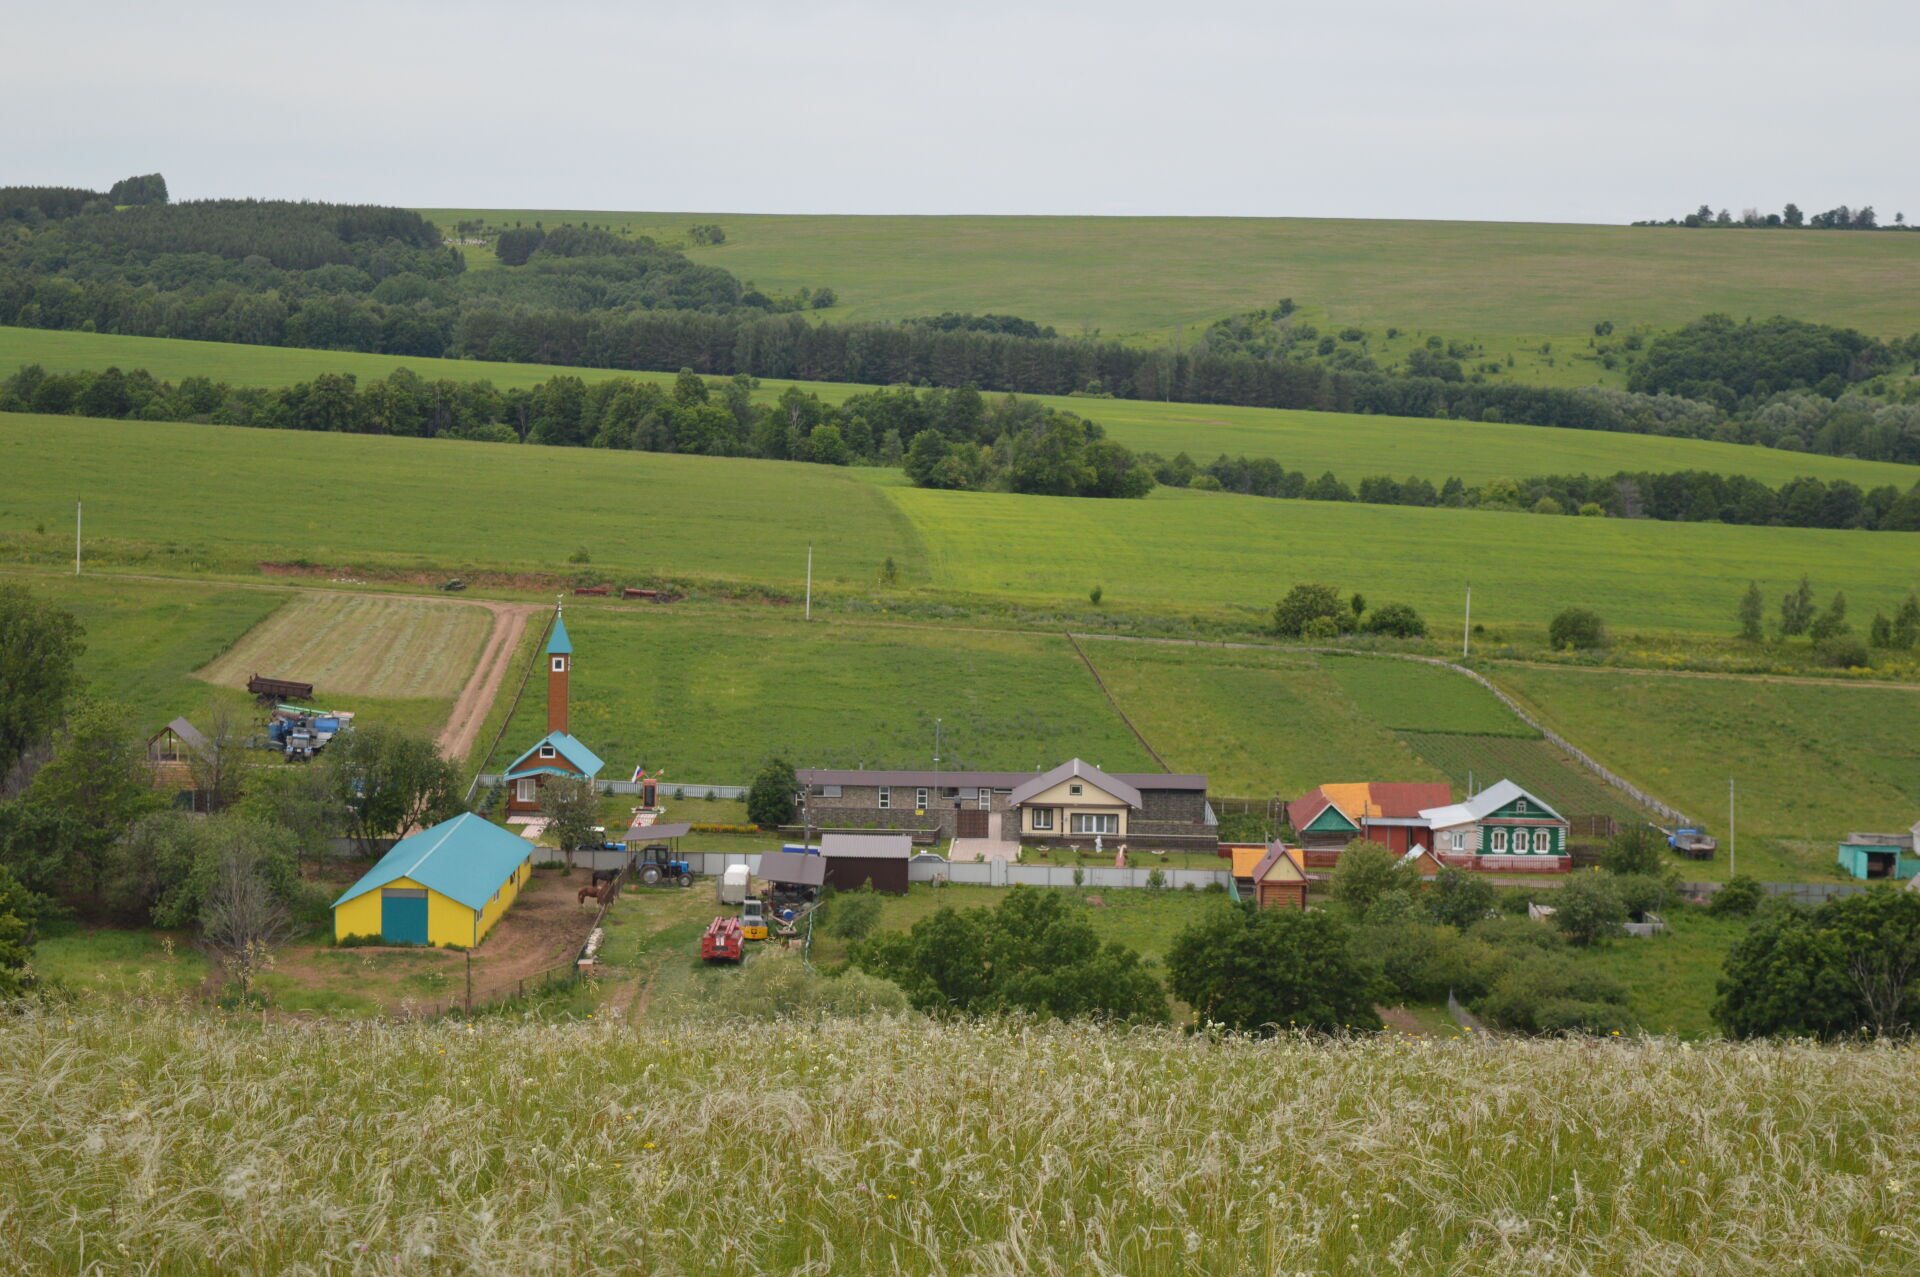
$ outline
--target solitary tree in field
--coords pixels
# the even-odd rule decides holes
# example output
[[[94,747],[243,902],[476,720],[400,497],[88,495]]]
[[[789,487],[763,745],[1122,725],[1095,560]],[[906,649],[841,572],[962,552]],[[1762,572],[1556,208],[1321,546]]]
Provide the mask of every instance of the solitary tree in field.
[[[1750,583],[1738,606],[1737,614],[1740,626],[1739,636],[1745,641],[1758,641],[1763,637],[1762,622],[1764,605],[1761,592],[1756,581]]]
[[[1550,645],[1554,650],[1599,648],[1607,645],[1607,632],[1602,618],[1592,610],[1578,607],[1569,607],[1552,617],[1549,628]]]

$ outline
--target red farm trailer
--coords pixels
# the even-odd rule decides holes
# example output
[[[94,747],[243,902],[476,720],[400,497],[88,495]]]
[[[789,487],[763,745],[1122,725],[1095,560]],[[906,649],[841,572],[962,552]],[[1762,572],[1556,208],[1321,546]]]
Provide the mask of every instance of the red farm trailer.
[[[701,959],[708,962],[741,962],[744,951],[744,936],[741,921],[736,917],[718,916],[710,923],[701,940]]]
[[[247,682],[247,690],[264,703],[276,701],[308,701],[313,699],[314,692],[313,683],[296,680],[261,676],[256,673]]]

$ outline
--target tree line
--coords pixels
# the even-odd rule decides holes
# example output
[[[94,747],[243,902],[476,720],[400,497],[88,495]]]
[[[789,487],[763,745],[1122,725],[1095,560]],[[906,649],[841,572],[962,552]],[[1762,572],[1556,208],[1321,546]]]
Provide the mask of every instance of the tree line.
[[[1143,497],[1155,486],[1153,471],[1142,458],[1107,437],[1098,422],[1015,395],[988,397],[970,388],[953,390],[894,387],[858,394],[835,406],[792,386],[770,404],[753,403],[758,380],[742,376],[713,382],[684,369],[670,386],[627,378],[588,383],[567,374],[526,389],[498,390],[489,383],[423,379],[405,368],[362,385],[351,374],[327,374],[283,388],[236,387],[200,376],[165,382],[143,369],[51,373],[29,364],[0,383],[0,411],[220,424],[251,427],[637,450],[901,468],[920,487],[1096,497]]]
[[[1910,230],[1903,212],[1896,212],[1891,223],[1882,223],[1872,204],[1856,208],[1840,205],[1827,211],[1809,215],[1796,204],[1788,201],[1780,212],[1761,213],[1757,208],[1745,208],[1737,217],[1725,206],[1715,213],[1711,205],[1703,203],[1694,211],[1680,218],[1636,221],[1630,224],[1637,227],[1675,226],[1693,228],[1872,230]]]

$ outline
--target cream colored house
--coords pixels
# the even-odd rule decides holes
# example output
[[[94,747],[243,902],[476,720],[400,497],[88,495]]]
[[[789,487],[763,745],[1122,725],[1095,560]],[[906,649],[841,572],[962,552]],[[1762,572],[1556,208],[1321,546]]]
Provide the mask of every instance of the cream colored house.
[[[1083,839],[1128,837],[1130,818],[1144,806],[1140,789],[1076,758],[1013,789],[1008,805],[1019,813],[1020,837]]]

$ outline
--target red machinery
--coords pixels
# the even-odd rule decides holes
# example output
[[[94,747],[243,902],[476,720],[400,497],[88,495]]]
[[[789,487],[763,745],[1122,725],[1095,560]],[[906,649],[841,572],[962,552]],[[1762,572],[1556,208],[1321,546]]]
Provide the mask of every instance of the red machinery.
[[[719,916],[711,922],[702,937],[700,955],[704,962],[741,962],[744,950],[744,935],[741,923],[737,917]]]

